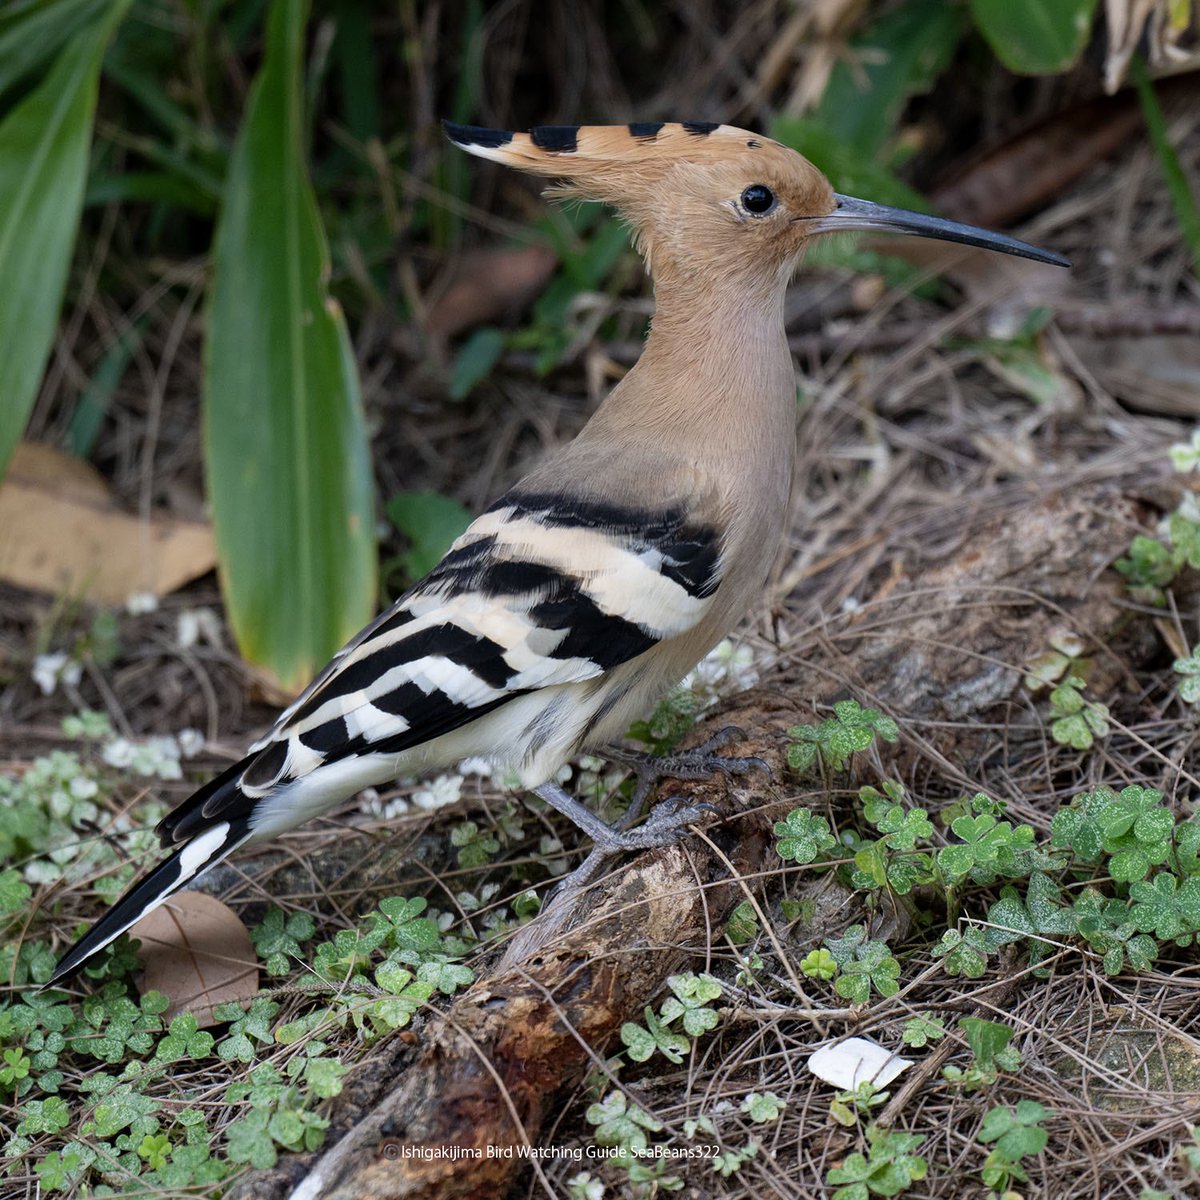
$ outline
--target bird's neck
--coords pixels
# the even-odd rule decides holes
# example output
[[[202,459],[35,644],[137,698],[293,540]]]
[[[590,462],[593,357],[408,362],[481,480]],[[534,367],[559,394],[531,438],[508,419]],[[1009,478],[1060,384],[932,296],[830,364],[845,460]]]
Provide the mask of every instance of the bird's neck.
[[[719,461],[749,469],[774,463],[789,476],[794,453],[795,379],[783,322],[783,281],[764,281],[758,286],[731,286],[729,281],[697,274],[659,276],[656,287],[656,311],[642,356],[589,422],[589,432],[600,433],[618,429],[649,441],[660,440],[699,463]]]

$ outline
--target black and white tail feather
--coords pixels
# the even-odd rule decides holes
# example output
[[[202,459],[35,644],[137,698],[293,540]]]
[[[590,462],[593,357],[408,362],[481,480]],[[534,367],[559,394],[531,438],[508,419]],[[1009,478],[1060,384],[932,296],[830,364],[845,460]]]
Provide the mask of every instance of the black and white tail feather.
[[[621,691],[595,685],[666,640],[684,637],[704,619],[720,581],[719,530],[691,519],[682,503],[651,510],[517,488],[476,519],[432,572],[341,650],[250,752],[169,814],[155,830],[172,855],[141,879],[62,957],[50,982],[59,983],[164,901],[236,850],[300,824],[365,787],[385,783],[400,774],[454,763],[469,755],[481,755],[517,768],[528,787],[542,783],[587,740]]]

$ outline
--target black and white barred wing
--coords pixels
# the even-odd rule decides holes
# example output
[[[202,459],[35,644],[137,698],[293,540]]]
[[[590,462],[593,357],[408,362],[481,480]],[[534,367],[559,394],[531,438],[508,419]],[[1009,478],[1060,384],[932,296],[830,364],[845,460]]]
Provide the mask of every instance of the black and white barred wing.
[[[60,962],[55,978],[63,978],[181,887],[243,845],[299,824],[370,784],[384,782],[403,769],[408,750],[421,765],[419,749],[525,695],[591,680],[653,648],[661,640],[685,634],[703,618],[719,582],[719,543],[713,530],[688,522],[681,510],[654,514],[548,496],[516,494],[497,503],[465,532],[434,571],[343,649],[247,757],[208,783],[159,823],[158,834],[175,852],[131,889]],[[465,740],[458,756],[482,751]]]
[[[348,645],[280,719],[241,767],[236,793],[226,787],[177,809],[159,826],[166,842],[194,835],[210,822],[242,815],[254,822],[256,803],[266,811],[289,785],[346,760],[399,755],[454,730],[531,691],[590,680],[650,649],[660,640],[687,632],[702,618],[718,585],[718,543],[714,531],[689,523],[678,509],[655,516],[602,504],[567,504],[561,497],[507,496],[474,522],[430,575]]]

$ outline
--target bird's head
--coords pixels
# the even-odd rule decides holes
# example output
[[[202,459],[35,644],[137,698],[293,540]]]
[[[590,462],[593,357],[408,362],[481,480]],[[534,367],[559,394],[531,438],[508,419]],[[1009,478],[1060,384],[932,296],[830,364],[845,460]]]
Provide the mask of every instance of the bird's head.
[[[640,247],[656,275],[719,273],[772,284],[790,275],[809,237],[830,231],[886,230],[983,247],[1044,262],[1067,265],[1063,258],[1012,238],[922,214],[888,207],[836,194],[825,176],[800,154],[768,138],[730,126],[695,122],[609,126],[559,126],[535,128],[525,134],[443,123],[449,140],[470,153],[561,182],[553,194],[603,201],[617,208],[633,225]]]

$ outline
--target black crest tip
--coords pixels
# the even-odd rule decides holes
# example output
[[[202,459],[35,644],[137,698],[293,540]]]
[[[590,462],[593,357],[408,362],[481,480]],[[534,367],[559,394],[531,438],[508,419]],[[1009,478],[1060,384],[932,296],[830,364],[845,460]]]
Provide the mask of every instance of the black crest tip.
[[[511,142],[514,134],[510,131],[495,130],[476,126],[457,124],[443,119],[442,128],[449,140],[462,148],[477,147],[485,149],[495,149],[506,145]]]

